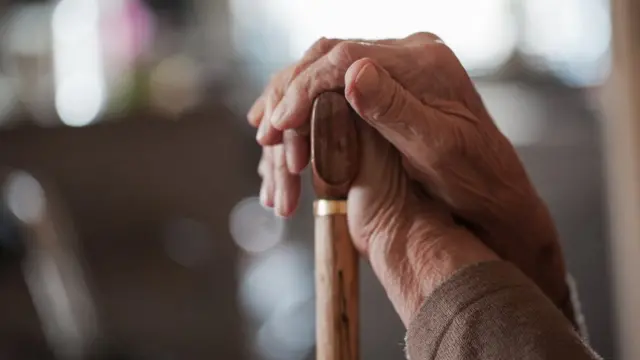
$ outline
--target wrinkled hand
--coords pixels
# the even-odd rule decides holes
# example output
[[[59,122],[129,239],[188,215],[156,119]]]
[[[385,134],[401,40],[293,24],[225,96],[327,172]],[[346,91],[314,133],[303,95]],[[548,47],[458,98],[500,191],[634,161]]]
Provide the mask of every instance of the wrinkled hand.
[[[451,50],[432,34],[419,33],[404,39],[376,42],[320,40],[305,55],[301,61],[277,75],[249,112],[249,122],[258,128],[257,141],[266,148],[260,167],[263,180],[261,199],[266,206],[274,206],[277,213],[285,217],[293,212],[299,200],[300,184],[299,174],[309,161],[308,124],[312,102],[323,91],[344,89],[345,97],[356,112],[400,153],[403,170],[412,179],[418,181],[425,192],[444,205],[477,236],[501,257],[514,263],[533,279],[559,307],[567,300],[568,290],[565,281],[565,267],[555,228],[547,209],[536,193],[513,147],[494,124],[467,74]]]
[[[407,326],[425,298],[441,283],[461,268],[484,261],[496,260],[497,256],[486,247],[468,230],[454,222],[452,215],[444,206],[425,196],[420,186],[411,180],[403,166],[400,153],[367,123],[358,122],[358,131],[361,156],[359,172],[349,191],[347,206],[347,216],[350,234],[357,250],[368,258],[374,271],[403,322]],[[284,147],[280,144],[264,149],[271,152],[270,160],[261,161],[260,172],[265,182],[272,181],[277,184],[276,193],[290,191],[291,182],[283,182],[292,176],[286,166]]]

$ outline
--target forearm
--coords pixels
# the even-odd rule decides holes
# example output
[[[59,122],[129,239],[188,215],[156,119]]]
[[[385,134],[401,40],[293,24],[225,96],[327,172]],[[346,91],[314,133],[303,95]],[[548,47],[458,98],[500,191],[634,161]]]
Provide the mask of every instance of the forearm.
[[[369,259],[375,273],[404,324],[408,326],[426,298],[441,284],[459,270],[474,264],[499,259],[496,255],[464,229],[458,228],[453,229],[432,220],[428,222],[415,221],[391,233],[377,234],[378,238],[371,242],[371,247],[369,251]]]
[[[368,254],[372,267],[404,324],[408,327],[407,350],[410,360],[437,359],[447,360],[486,359],[531,359],[546,358],[599,359],[586,345],[565,317],[532,281],[513,265],[499,260],[498,256],[464,229],[450,227],[432,220],[428,223],[414,222],[406,226],[398,226],[392,231],[377,235],[372,239]]]
[[[589,348],[548,298],[519,270],[507,262],[497,261],[473,265],[459,271],[432,292],[410,324],[407,336],[407,354],[410,360],[523,359],[600,359],[597,355]]]

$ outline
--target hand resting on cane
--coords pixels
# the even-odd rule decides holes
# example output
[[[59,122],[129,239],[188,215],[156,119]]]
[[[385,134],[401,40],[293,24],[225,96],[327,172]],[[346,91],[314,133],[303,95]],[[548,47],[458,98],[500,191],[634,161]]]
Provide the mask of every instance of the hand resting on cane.
[[[363,161],[363,166],[370,165],[373,169],[362,174],[377,172],[368,179],[362,177],[350,196],[350,230],[357,247],[375,263],[375,258],[389,256],[399,258],[400,254],[390,255],[397,247],[375,249],[376,240],[399,227],[389,220],[393,213],[386,204],[378,206],[376,222],[369,213],[359,214],[357,208],[373,209],[365,189],[375,188],[375,201],[385,202],[386,181],[391,181],[401,194],[410,193],[415,199],[406,203],[443,213],[464,223],[466,230],[458,226],[455,231],[467,231],[500,257],[517,265],[571,318],[568,288],[565,281],[565,267],[555,227],[546,207],[531,184],[512,146],[494,124],[467,74],[451,50],[433,34],[419,32],[404,39],[373,42],[321,39],[297,63],[277,74],[249,112],[249,122],[258,128],[257,140],[265,147],[259,169],[262,179],[261,198],[264,205],[275,208],[276,213],[286,217],[296,209],[300,190],[300,172],[309,161],[308,123],[312,101],[320,92],[344,89],[345,96],[353,108],[380,139]],[[405,196],[391,193],[389,199]],[[361,126],[364,133],[370,132],[366,126]]]

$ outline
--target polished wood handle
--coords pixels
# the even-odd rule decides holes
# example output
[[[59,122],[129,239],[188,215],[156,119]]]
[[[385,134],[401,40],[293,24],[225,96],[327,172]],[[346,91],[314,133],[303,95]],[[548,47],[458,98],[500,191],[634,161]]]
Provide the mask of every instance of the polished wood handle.
[[[358,140],[355,122],[355,114],[341,94],[328,92],[320,95],[314,103],[311,124],[311,143],[313,182],[317,198],[314,204],[315,224],[316,316],[317,360],[357,360],[359,356],[359,295],[358,256],[350,238],[346,214],[346,202],[348,191],[359,170]]]

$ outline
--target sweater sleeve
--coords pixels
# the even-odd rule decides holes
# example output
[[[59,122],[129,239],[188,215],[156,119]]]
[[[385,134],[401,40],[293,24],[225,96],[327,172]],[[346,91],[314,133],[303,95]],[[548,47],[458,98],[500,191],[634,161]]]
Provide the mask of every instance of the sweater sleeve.
[[[407,335],[407,357],[411,360],[422,360],[547,359],[601,359],[585,343],[562,313],[522,272],[508,262],[496,261],[474,265],[461,270],[440,286],[426,299],[419,312],[410,324]]]

